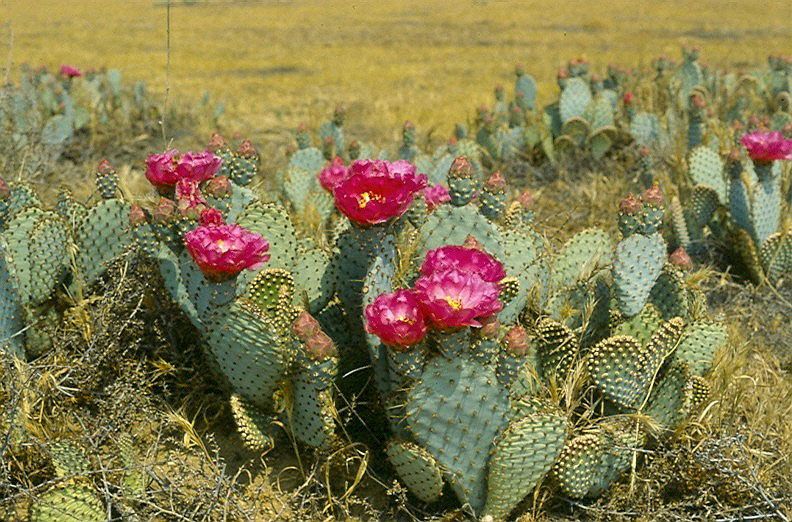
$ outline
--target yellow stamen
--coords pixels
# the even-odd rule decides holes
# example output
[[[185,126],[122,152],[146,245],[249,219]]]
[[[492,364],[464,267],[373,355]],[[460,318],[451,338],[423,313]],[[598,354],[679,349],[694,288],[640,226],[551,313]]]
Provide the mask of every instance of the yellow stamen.
[[[462,302],[460,299],[456,299],[449,297],[444,297],[444,299],[453,310],[460,310],[462,307]]]
[[[384,198],[380,194],[368,192],[362,192],[358,197],[358,203],[360,208],[365,208],[369,202],[374,201],[382,201]]]

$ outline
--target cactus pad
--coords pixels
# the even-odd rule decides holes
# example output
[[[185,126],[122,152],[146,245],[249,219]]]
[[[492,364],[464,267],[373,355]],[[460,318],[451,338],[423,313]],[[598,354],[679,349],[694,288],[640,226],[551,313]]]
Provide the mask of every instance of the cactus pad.
[[[496,440],[489,465],[488,486],[488,495],[484,513],[491,515],[496,519],[505,519],[521,500],[527,496],[550,469],[563,448],[566,435],[566,419],[560,415],[548,413],[537,413],[512,422]]]
[[[80,484],[69,484],[51,489],[39,497],[31,507],[30,516],[31,522],[103,522],[107,519],[105,507],[91,488]]]
[[[655,284],[662,271],[666,256],[666,246],[661,236],[657,233],[650,236],[635,234],[624,239],[617,245],[613,266],[614,280],[619,307],[624,314],[628,316],[634,315],[640,311],[646,303]]]
[[[781,278],[788,277],[792,271],[792,230],[787,232],[777,233],[767,238],[759,251],[759,255],[765,274],[769,281],[773,284],[777,283]]]
[[[694,184],[709,187],[715,190],[721,203],[726,204],[728,197],[728,185],[724,173],[724,165],[723,161],[718,153],[710,148],[705,146],[698,146],[691,151],[688,159],[689,169],[689,175]]]
[[[611,243],[607,234],[599,229],[590,229],[581,232],[572,237],[562,248],[554,262],[550,280],[552,288],[562,288],[587,279],[598,269],[611,263]]]
[[[104,273],[108,265],[133,245],[135,240],[133,231],[129,221],[130,205],[118,199],[109,199],[102,201],[90,209],[84,220],[80,223],[75,231],[74,238],[76,248],[75,263],[76,270],[84,285],[90,286]]]
[[[409,490],[421,501],[429,503],[439,499],[443,489],[443,472],[434,457],[428,452],[416,444],[402,441],[391,441],[386,448],[386,453],[389,461]]]
[[[495,373],[491,368],[462,358],[453,360],[437,357],[427,365],[420,380],[408,394],[407,411],[407,422],[410,430],[416,438],[437,460],[444,469],[448,480],[460,500],[469,504],[475,512],[480,512],[484,505],[486,497],[486,470],[492,443],[507,423],[509,408],[508,394],[498,383]]]
[[[267,451],[273,447],[274,441],[269,433],[271,424],[273,420],[270,416],[260,413],[256,407],[251,404],[238,394],[232,394],[230,398],[230,407],[238,430],[245,446],[252,451],[261,452]]]
[[[701,376],[709,370],[716,352],[728,342],[728,335],[724,324],[702,320],[691,323],[685,328],[675,354],[675,358],[685,362],[693,374]]]

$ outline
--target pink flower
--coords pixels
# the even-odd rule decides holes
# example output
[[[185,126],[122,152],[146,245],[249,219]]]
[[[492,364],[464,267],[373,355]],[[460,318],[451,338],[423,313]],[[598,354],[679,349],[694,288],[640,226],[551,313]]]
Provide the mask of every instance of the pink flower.
[[[384,343],[397,349],[409,347],[421,341],[426,335],[427,327],[423,313],[415,293],[409,290],[399,290],[395,292],[383,294],[377,297],[374,302],[365,308],[366,331],[379,337]]]
[[[60,74],[68,78],[73,78],[82,76],[81,70],[71,65],[63,64],[60,68]]]
[[[442,204],[449,202],[451,199],[449,192],[444,186],[440,184],[429,186],[423,189],[423,193],[428,209],[430,212],[434,210]]]
[[[346,166],[345,166],[342,158],[336,156],[331,163],[322,170],[318,176],[319,181],[322,187],[327,190],[332,192],[335,187],[348,177],[349,172]]]
[[[201,226],[185,234],[184,239],[185,245],[189,253],[206,277],[214,281],[222,281],[232,278],[245,269],[253,270],[261,267],[270,257],[268,253],[269,244],[261,235],[249,231],[235,224]]]
[[[188,152],[182,155],[176,168],[179,178],[191,180],[200,183],[211,179],[220,168],[222,163],[222,159],[208,151],[198,153]]]
[[[149,182],[157,188],[166,188],[174,186],[179,181],[179,176],[176,170],[177,164],[176,157],[179,151],[173,150],[169,150],[161,154],[155,154],[149,155],[146,161],[147,169],[145,175]]]
[[[175,192],[177,207],[180,213],[185,216],[194,215],[193,217],[197,217],[206,206],[207,202],[201,193],[197,182],[185,178],[178,181],[176,185]]]
[[[351,220],[360,225],[372,225],[382,223],[402,215],[408,209],[414,198],[415,194],[426,186],[426,176],[417,174],[413,165],[405,161],[389,162],[378,160],[364,160],[354,162],[350,167],[349,176],[333,188],[336,207]]]
[[[756,163],[769,163],[776,160],[792,160],[792,140],[785,138],[782,133],[777,131],[771,132],[761,132],[757,131],[743,135],[741,139],[741,144],[746,148],[751,159]]]
[[[207,208],[201,212],[199,219],[200,226],[218,226],[224,224],[224,219],[220,211],[214,208]]]
[[[499,298],[499,286],[495,283],[486,281],[474,273],[466,273],[456,268],[421,277],[415,282],[415,290],[422,309],[431,322],[439,329],[457,328],[466,326],[481,327],[479,320],[492,316],[504,308]]]
[[[477,275],[486,282],[496,283],[503,279],[506,275],[503,265],[497,260],[482,250],[463,246],[447,245],[428,252],[421,267],[420,272],[422,276],[430,276],[436,273],[454,269],[458,270],[464,273]]]
[[[623,96],[623,101],[625,105],[631,105],[634,99],[634,95],[631,91],[627,91]]]

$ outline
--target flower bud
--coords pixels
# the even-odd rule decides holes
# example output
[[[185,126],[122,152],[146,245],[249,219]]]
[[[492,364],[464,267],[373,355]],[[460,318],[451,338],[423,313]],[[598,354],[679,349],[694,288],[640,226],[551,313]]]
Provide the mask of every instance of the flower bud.
[[[301,341],[306,342],[311,338],[321,331],[320,323],[307,311],[302,311],[292,325],[292,331]]]
[[[529,348],[528,335],[524,327],[515,324],[507,333],[504,338],[507,350],[513,355],[518,356],[524,356],[527,352]]]
[[[146,216],[144,210],[138,204],[133,204],[130,209],[129,217],[129,221],[132,226],[136,227],[146,223]]]
[[[669,257],[669,262],[673,265],[683,270],[689,270],[693,267],[692,261],[685,249],[679,246]]]

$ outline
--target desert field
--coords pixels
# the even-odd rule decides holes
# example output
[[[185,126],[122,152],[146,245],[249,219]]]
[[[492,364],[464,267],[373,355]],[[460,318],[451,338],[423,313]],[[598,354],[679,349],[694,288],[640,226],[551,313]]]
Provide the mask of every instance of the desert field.
[[[792,14],[792,1],[568,0],[0,0],[0,462],[0,519],[36,522],[169,521],[445,521],[720,521],[792,519]],[[337,106],[347,108],[343,125],[332,117]],[[609,64],[635,73],[606,75]]]
[[[473,107],[490,102],[495,84],[512,84],[514,64],[523,63],[539,84],[540,100],[556,94],[555,72],[570,59],[584,55],[601,74],[609,62],[625,67],[647,65],[660,54],[678,60],[681,45],[703,47],[702,61],[717,67],[743,67],[763,63],[769,53],[789,53],[792,36],[788,0],[770,0],[759,3],[721,0],[646,2],[623,0],[597,2],[573,1],[394,1],[352,2],[334,1],[245,1],[170,2],[170,75],[166,76],[166,1],[36,1],[4,0],[0,22],[1,46],[12,63],[57,66],[64,62],[84,68],[119,68],[132,79],[142,79],[163,93],[168,79],[171,102],[197,100],[206,92],[227,105],[227,124],[260,140],[281,140],[300,122],[324,119],[338,102],[348,105],[350,126],[373,138],[396,138],[404,120],[411,120],[420,128],[446,136],[455,122],[471,119]]]

